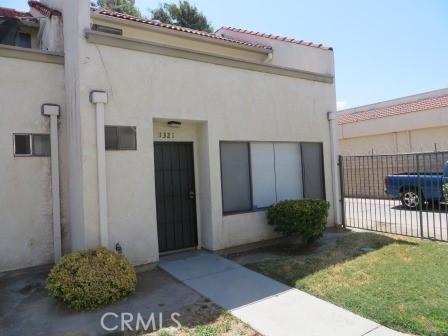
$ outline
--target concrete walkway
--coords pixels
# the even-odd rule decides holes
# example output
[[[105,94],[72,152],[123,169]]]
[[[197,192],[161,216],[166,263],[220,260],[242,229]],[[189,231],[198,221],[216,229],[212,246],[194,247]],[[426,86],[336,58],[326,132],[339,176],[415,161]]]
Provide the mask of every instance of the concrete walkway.
[[[403,335],[339,307],[252,271],[234,262],[210,253],[198,251],[162,257],[159,266],[176,278],[222,307],[263,335],[268,336],[290,336],[295,335],[314,336],[337,335],[346,336],[382,336]]]

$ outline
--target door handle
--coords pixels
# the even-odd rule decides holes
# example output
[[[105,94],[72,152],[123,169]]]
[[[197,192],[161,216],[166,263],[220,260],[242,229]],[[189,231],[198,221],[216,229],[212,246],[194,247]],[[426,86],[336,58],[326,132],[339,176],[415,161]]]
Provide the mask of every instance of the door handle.
[[[195,199],[195,192],[194,191],[190,191],[188,195],[188,198],[191,200]]]

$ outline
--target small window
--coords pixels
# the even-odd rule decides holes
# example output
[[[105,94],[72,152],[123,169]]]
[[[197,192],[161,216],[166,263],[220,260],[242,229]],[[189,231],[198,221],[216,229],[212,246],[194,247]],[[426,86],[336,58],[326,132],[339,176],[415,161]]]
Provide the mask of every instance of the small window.
[[[18,47],[27,48],[31,48],[31,35],[28,33],[19,32],[18,37]]]
[[[92,30],[105,33],[117,35],[121,35],[123,34],[121,29],[111,27],[95,24],[92,25]]]
[[[136,135],[136,127],[130,126],[105,126],[105,146],[106,150],[137,150]]]
[[[50,142],[50,138],[48,134],[14,134],[14,156],[50,156],[51,152]]]
[[[17,156],[31,156],[31,135],[29,134],[15,134],[14,137],[14,154]]]

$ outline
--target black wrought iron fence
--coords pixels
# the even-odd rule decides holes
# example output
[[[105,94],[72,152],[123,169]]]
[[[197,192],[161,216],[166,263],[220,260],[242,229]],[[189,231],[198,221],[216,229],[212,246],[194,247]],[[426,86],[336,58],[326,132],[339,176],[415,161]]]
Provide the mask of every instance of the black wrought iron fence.
[[[339,157],[344,218],[344,226],[389,233],[444,241],[448,241],[448,152],[433,152],[431,153],[420,153],[385,155],[343,156]]]

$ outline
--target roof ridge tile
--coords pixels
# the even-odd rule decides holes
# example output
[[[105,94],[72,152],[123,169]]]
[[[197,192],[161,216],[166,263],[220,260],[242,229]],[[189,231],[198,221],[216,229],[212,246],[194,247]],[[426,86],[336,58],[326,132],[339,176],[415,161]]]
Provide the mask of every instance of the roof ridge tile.
[[[242,45],[258,48],[270,51],[272,50],[272,47],[260,43],[256,43],[239,40],[234,39],[217,35],[216,34],[185,27],[164,23],[158,20],[155,20],[137,17],[122,13],[114,12],[109,10],[103,9],[99,9],[97,12],[102,15],[132,21],[137,21],[141,23],[159,27],[183,32],[197,35],[210,38],[217,40],[225,41]]]
[[[306,42],[303,40],[299,40],[292,38],[284,37],[277,35],[269,34],[260,32],[245,30],[247,29],[237,28],[228,26],[224,26],[220,29],[225,29],[230,30],[235,32],[239,32],[248,34],[267,38],[275,40],[278,40],[293,43],[302,45],[309,46],[325,50],[333,50],[333,48],[332,47],[328,47],[320,43],[318,44],[311,42]]]
[[[416,112],[445,107],[448,107],[448,95],[444,95],[437,97],[431,97],[420,99],[414,101],[401,103],[395,105],[383,107],[374,108],[365,111],[342,114],[337,117],[337,121],[339,125],[380,118],[408,113]]]

